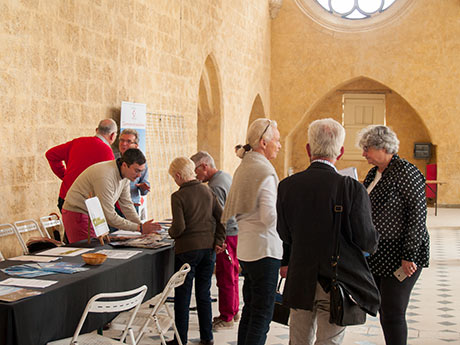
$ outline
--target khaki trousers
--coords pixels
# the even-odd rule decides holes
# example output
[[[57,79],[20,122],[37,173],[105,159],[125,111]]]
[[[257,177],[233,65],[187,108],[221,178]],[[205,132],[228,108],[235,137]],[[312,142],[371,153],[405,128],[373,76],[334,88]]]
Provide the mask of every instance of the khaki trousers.
[[[325,292],[319,283],[317,283],[314,304],[312,311],[300,309],[290,309],[290,345],[340,345],[343,340],[345,332],[345,327],[338,326],[334,324],[329,324],[330,294]]]

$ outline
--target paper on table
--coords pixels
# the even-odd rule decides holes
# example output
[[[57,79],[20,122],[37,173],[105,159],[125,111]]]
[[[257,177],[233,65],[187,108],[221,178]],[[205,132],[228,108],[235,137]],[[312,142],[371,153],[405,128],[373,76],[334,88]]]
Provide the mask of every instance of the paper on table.
[[[77,256],[86,252],[93,250],[93,248],[85,248],[65,247],[55,247],[57,248],[52,248],[48,250],[38,253],[36,254],[38,255],[42,255],[61,256],[71,256],[69,257]]]
[[[6,260],[19,261],[24,261],[43,262],[49,262],[54,261],[60,259],[57,257],[40,256],[30,255],[24,255],[16,257],[10,258],[9,258]]]
[[[0,285],[16,286],[23,287],[41,288],[45,288],[54,284],[58,282],[57,281],[45,280],[34,279],[16,278],[8,278],[8,279],[1,281],[0,280]]]
[[[109,236],[114,236],[133,237],[137,237],[142,235],[141,233],[137,231],[122,230],[118,230],[109,234],[111,235]]]
[[[101,250],[96,253],[99,253],[107,255],[108,258],[113,259],[128,259],[139,253],[141,253],[141,251],[137,251],[119,250]]]
[[[29,297],[40,295],[42,292],[34,290],[25,289],[19,288],[15,288],[16,291],[11,292],[11,293],[0,295],[0,300],[8,302],[12,302]]]

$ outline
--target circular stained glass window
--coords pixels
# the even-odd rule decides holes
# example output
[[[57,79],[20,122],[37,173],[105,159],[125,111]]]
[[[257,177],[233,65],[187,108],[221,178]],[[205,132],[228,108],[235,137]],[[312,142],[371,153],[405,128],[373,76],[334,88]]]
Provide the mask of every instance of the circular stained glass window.
[[[315,0],[319,5],[332,14],[342,17],[342,18],[354,20],[365,19],[372,17],[374,15],[382,12],[389,8],[397,0]]]
[[[398,18],[409,9],[416,0],[294,0],[302,12],[319,24],[335,31],[352,32],[372,30],[387,24]]]

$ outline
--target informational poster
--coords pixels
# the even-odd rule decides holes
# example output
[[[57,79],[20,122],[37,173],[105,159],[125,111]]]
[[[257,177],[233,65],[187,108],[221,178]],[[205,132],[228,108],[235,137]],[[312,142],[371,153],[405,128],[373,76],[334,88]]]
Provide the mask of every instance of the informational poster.
[[[120,132],[124,129],[129,128],[134,129],[138,132],[139,138],[139,147],[145,154],[146,150],[146,104],[127,102],[123,101],[121,108],[120,128]]]
[[[139,103],[127,102],[123,101],[121,106],[120,127],[120,134],[123,129],[131,128],[129,129],[134,129],[138,132],[139,142],[139,149],[146,155],[146,128],[147,124],[146,115],[146,104]],[[145,196],[141,196],[139,211],[140,219],[146,219],[147,209],[147,199]]]
[[[97,237],[104,235],[109,233],[109,228],[107,222],[105,218],[104,213],[99,200],[98,197],[94,197],[85,200],[88,211],[89,216],[95,233]]]

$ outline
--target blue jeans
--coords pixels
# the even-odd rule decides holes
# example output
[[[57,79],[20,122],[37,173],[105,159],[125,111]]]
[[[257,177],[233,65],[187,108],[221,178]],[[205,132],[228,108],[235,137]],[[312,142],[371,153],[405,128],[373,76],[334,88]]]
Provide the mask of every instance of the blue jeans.
[[[184,284],[175,289],[174,308],[176,326],[183,344],[187,343],[187,336],[189,324],[189,311],[192,289],[193,280],[195,277],[195,294],[199,324],[200,334],[200,340],[213,340],[212,327],[212,313],[210,292],[212,275],[216,258],[216,255],[213,249],[199,249],[175,255],[175,271],[177,272],[184,263],[187,263],[192,267],[186,278]]]
[[[280,266],[280,260],[267,257],[265,258],[251,262],[239,261],[242,268],[242,275],[244,276],[243,295],[244,305],[238,331],[238,345],[261,345],[265,344],[267,334],[269,330],[269,325],[272,319],[276,291],[278,279],[278,274]]]

